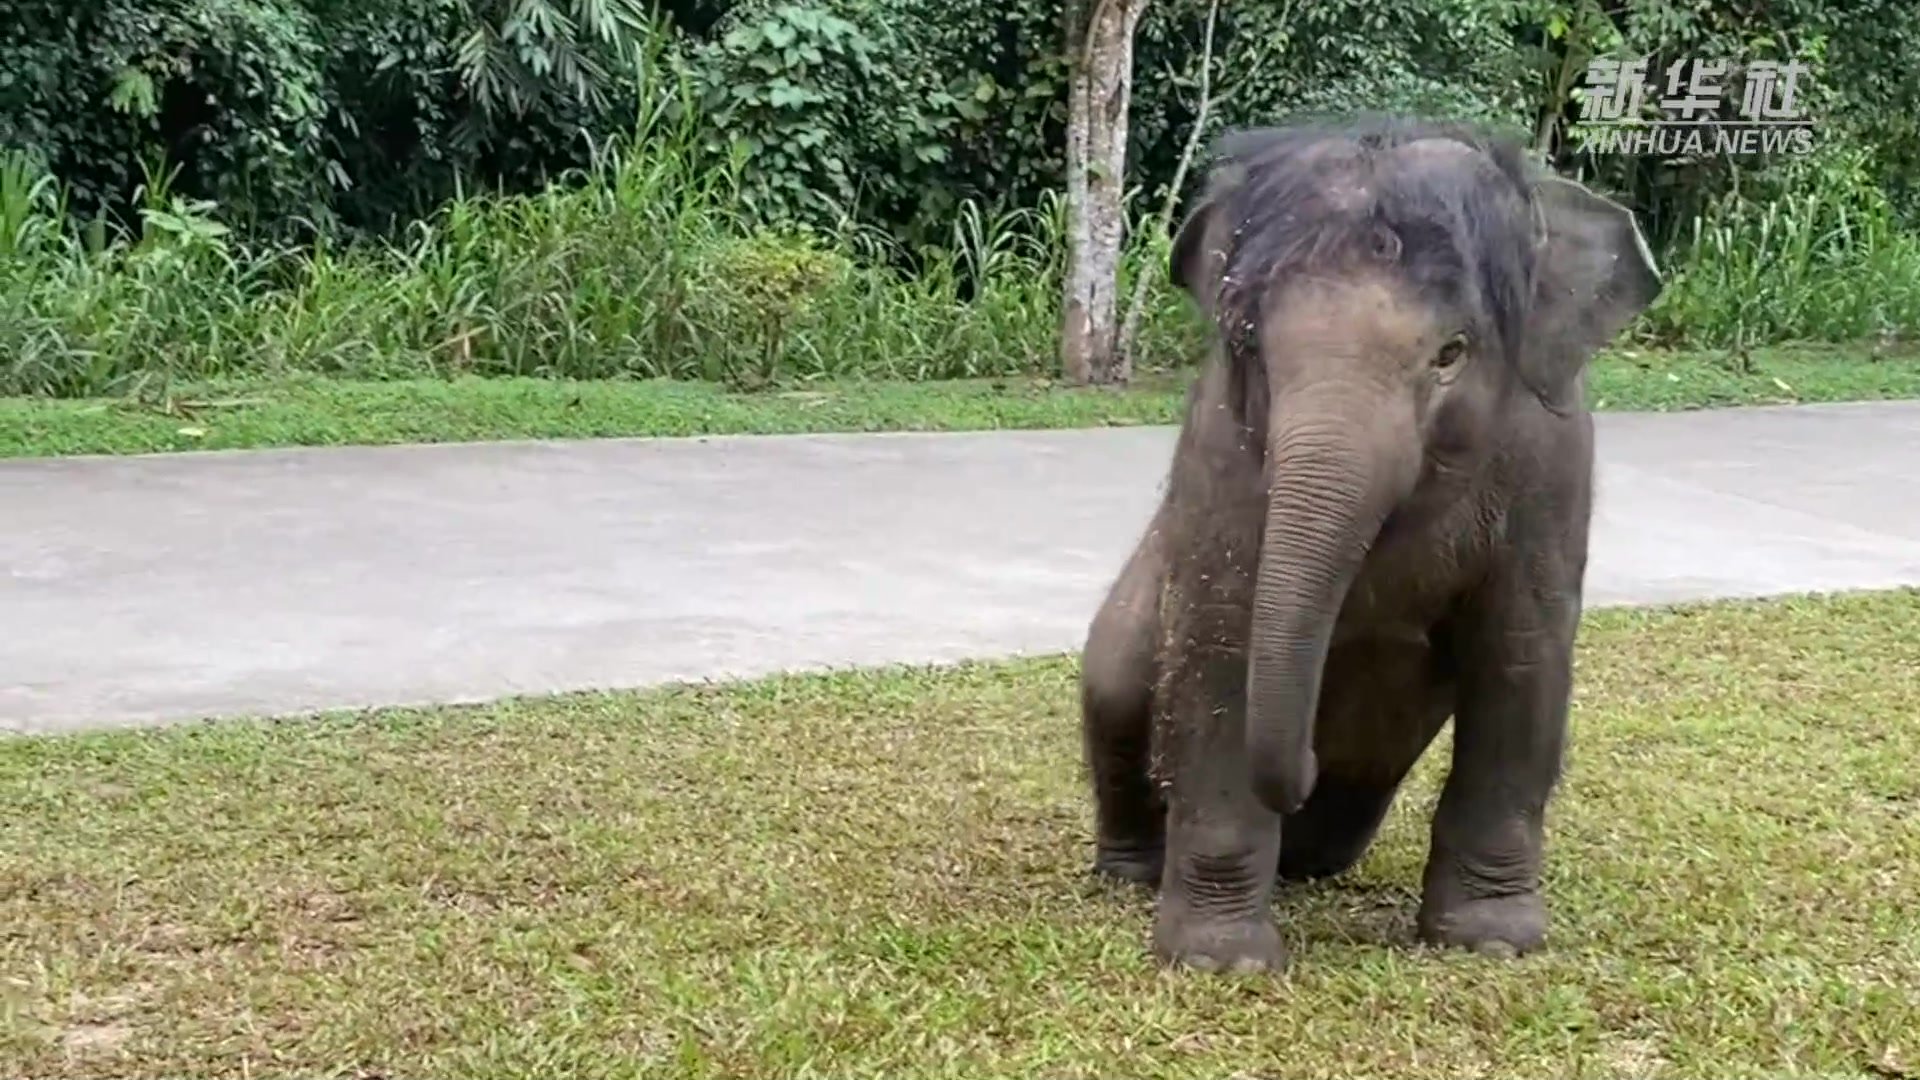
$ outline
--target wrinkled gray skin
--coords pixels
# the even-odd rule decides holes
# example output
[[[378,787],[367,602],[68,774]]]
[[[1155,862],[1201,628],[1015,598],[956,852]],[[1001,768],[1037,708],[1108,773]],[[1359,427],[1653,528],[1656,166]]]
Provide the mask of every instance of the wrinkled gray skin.
[[[1215,321],[1217,352],[1192,391],[1161,506],[1091,625],[1083,663],[1084,731],[1097,809],[1097,872],[1159,888],[1153,947],[1161,959],[1212,971],[1278,969],[1288,960],[1269,908],[1275,880],[1332,876],[1363,856],[1406,774],[1449,718],[1456,722],[1450,771],[1433,821],[1417,927],[1420,940],[1513,956],[1543,944],[1547,916],[1540,889],[1543,814],[1559,778],[1589,532],[1594,433],[1582,400],[1585,364],[1659,294],[1661,281],[1630,212],[1573,182],[1536,173],[1516,150],[1455,129],[1376,119],[1354,126],[1250,131],[1224,147],[1208,193],[1177,235],[1172,276]]]

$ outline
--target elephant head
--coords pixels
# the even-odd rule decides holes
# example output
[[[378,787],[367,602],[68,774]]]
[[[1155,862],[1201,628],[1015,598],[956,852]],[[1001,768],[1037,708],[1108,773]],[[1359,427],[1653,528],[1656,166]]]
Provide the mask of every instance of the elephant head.
[[[1313,727],[1323,663],[1347,589],[1383,530],[1462,494],[1522,422],[1580,422],[1585,364],[1658,296],[1662,279],[1631,212],[1579,184],[1537,170],[1518,148],[1469,129],[1388,118],[1347,126],[1303,126],[1245,132],[1222,143],[1210,187],[1175,236],[1170,275],[1212,319],[1231,381],[1231,408],[1262,461],[1267,500],[1248,641],[1247,748],[1255,791],[1270,808],[1288,814],[1302,806],[1317,779]]]

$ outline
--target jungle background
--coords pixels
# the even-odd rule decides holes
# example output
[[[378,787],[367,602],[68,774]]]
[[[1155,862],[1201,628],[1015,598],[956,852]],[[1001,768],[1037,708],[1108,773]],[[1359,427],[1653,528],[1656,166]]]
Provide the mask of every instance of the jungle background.
[[[0,0],[0,394],[69,398],[133,393],[178,379],[303,372],[371,379],[466,374],[598,379],[666,377],[753,386],[825,375],[933,379],[1059,372],[1069,23],[1083,7],[1064,0],[132,0]],[[1222,128],[1354,108],[1419,110],[1513,127],[1559,167],[1634,206],[1670,280],[1667,292],[1630,334],[1642,346],[1745,350],[1785,342],[1901,342],[1920,326],[1920,6],[1897,0],[1451,0],[1147,0],[1135,34],[1119,296],[1130,306],[1139,274],[1164,260],[1166,196],[1190,197],[1205,161],[1181,169],[1207,92],[1201,147]],[[1587,59],[1601,53],[1650,56],[1653,73],[1678,58],[1806,60],[1799,104],[1815,115],[1814,154],[1773,158],[1588,155],[1567,137]],[[1147,368],[1192,364],[1199,330],[1184,300],[1152,276],[1141,290],[1133,352]]]

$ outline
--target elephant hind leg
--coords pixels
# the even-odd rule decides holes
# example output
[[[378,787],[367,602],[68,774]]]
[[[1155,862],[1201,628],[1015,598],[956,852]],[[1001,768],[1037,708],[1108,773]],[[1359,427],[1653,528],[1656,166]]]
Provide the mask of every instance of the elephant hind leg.
[[[1335,876],[1355,866],[1368,850],[1398,791],[1398,779],[1322,772],[1307,803],[1284,821],[1277,876],[1286,881],[1308,881]]]
[[[1285,819],[1277,874],[1284,880],[1305,881],[1335,876],[1358,864],[1372,843],[1407,775],[1444,725],[1452,710],[1451,694],[1431,682],[1425,649],[1404,650],[1389,646],[1351,646],[1329,660],[1327,695],[1317,742],[1323,769],[1306,804]]]
[[[1097,874],[1137,884],[1157,887],[1162,875],[1166,805],[1151,776],[1152,713],[1159,588],[1163,570],[1156,526],[1137,548],[1091,624],[1081,672],[1081,704],[1085,749],[1096,805],[1097,850],[1094,869]]]

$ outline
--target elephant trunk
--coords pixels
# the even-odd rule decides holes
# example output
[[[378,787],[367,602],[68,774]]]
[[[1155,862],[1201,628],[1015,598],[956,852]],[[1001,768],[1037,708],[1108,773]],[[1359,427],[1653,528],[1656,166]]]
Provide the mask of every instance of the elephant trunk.
[[[1309,797],[1317,776],[1313,731],[1323,668],[1340,607],[1372,543],[1395,505],[1411,491],[1422,459],[1411,413],[1376,394],[1364,397],[1338,391],[1301,392],[1276,402],[1268,432],[1269,494],[1252,611],[1245,734],[1255,794],[1278,813],[1294,813]]]

